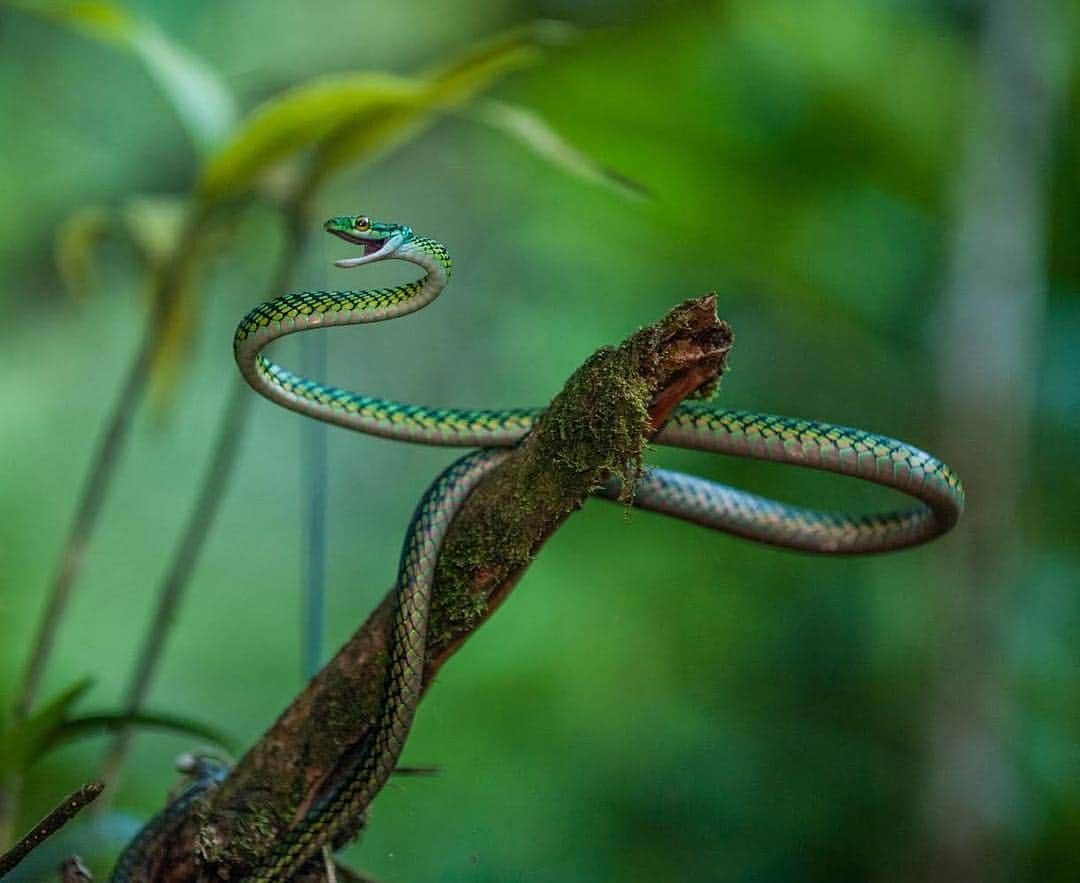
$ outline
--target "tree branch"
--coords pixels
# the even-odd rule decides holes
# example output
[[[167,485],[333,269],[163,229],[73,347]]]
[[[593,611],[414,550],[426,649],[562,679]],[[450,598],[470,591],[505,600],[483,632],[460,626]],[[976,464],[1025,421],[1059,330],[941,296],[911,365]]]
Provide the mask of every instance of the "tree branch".
[[[0,856],[0,878],[11,871],[37,847],[55,833],[90,803],[99,796],[104,788],[103,783],[96,781],[84,785],[70,795],[39,822],[7,852]]]
[[[450,656],[502,603],[545,541],[588,496],[614,474],[629,488],[639,471],[644,447],[681,399],[714,382],[723,371],[732,336],[729,327],[715,317],[715,296],[709,295],[677,306],[662,320],[635,333],[619,347],[599,350],[573,375],[533,431],[472,493],[453,522],[440,556],[429,623],[425,690]],[[176,828],[154,863],[139,879],[177,883],[198,879],[201,872],[240,878],[304,813],[318,794],[361,745],[378,712],[384,684],[390,621],[394,600],[392,591],[326,667],[312,680],[218,789],[193,804],[187,820]],[[313,861],[310,880],[324,879]]]

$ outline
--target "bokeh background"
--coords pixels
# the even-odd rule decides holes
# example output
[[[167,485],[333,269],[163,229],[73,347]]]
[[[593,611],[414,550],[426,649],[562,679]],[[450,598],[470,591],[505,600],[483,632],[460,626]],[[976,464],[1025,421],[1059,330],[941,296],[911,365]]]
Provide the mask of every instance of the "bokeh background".
[[[325,333],[329,378],[343,385],[427,404],[493,407],[543,403],[597,346],[617,341],[683,299],[714,290],[737,339],[722,403],[857,425],[918,443],[953,463],[967,483],[969,512],[954,533],[925,548],[869,559],[836,560],[784,553],[595,501],[550,541],[511,599],[446,668],[421,709],[404,762],[439,765],[437,777],[397,779],[376,802],[368,830],[345,858],[384,881],[713,880],[735,881],[1074,880],[1080,876],[1080,506],[1080,250],[1075,3],[788,0],[575,3],[510,0],[329,4],[129,0],[126,9],[214,70],[242,112],[322,74],[369,69],[410,76],[451,59],[481,39],[537,18],[567,21],[578,31],[483,93],[538,113],[570,146],[649,191],[645,200],[568,168],[455,110],[374,161],[342,167],[314,193],[312,218],[358,212],[406,223],[447,243],[458,271],[444,299],[407,321]],[[78,494],[149,316],[146,262],[124,232],[135,197],[191,194],[204,160],[172,103],[134,53],[56,20],[0,3],[0,408],[0,705],[7,720]],[[280,214],[270,199],[239,204],[183,307],[193,335],[136,420],[47,669],[40,702],[91,675],[79,712],[119,709],[160,583],[191,508],[233,378],[232,327],[263,297],[282,246]],[[304,682],[301,635],[309,477],[302,420],[259,399],[153,685],[148,707],[219,726],[241,747],[255,739]],[[329,431],[327,654],[348,636],[391,584],[404,528],[420,494],[452,453]],[[78,849],[98,873],[177,780],[172,758],[199,744],[187,735],[139,732],[105,813],[87,817],[18,879],[45,879],[60,853]],[[657,451],[652,459],[785,499],[827,506],[889,506],[889,494],[798,470]],[[98,769],[109,739],[99,734],[49,752],[28,769],[12,824],[17,834]],[[291,278],[294,288],[369,285],[403,277],[400,267],[334,271],[344,244],[313,233]],[[57,247],[86,206],[101,206],[103,239],[58,265]],[[278,349],[286,365],[302,358],[293,339]]]

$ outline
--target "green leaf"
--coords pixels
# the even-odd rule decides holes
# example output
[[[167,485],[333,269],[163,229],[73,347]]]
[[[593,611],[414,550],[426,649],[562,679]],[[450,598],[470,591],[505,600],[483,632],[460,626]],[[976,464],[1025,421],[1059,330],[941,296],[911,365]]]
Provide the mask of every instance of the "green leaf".
[[[26,0],[7,0],[8,4],[23,11],[43,17],[93,38],[128,50],[138,57],[170,101],[178,117],[199,151],[204,154],[222,141],[235,124],[237,114],[234,99],[217,73],[201,59],[171,41],[155,26],[132,15],[122,5],[104,0],[71,0],[43,3]]]
[[[535,64],[541,57],[541,46],[565,40],[570,30],[556,23],[542,22],[517,28],[476,45],[449,63],[421,78],[408,78],[373,72],[359,72],[319,78],[271,99],[253,111],[234,134],[205,165],[199,186],[200,196],[209,202],[243,194],[274,166],[310,148],[313,152],[305,186],[309,192],[333,171],[345,165],[369,161],[420,132],[438,112],[457,107],[510,72]]]
[[[71,0],[64,2],[34,2],[29,0],[8,0],[8,4],[25,12],[49,19],[57,23],[71,28],[93,38],[120,45],[126,44],[138,26],[137,21],[120,5],[104,0]]]
[[[210,202],[241,194],[251,188],[256,179],[270,167],[301,150],[310,147],[351,122],[368,121],[380,115],[420,106],[424,88],[419,82],[386,74],[360,73],[322,77],[290,90],[260,105],[243,121],[237,131],[209,160],[203,170],[197,190],[204,201]]]
[[[91,685],[91,679],[84,679],[75,684],[35,712],[22,720],[10,721],[0,732],[0,781],[23,772],[51,743],[57,732],[65,723],[69,710]]]
[[[569,23],[550,20],[536,20],[510,29],[473,45],[448,62],[428,71],[424,78],[441,83],[447,91],[446,97],[466,98],[508,71],[530,66],[540,60],[542,48],[565,45],[577,37],[577,29]]]
[[[487,99],[470,108],[466,115],[470,118],[490,126],[513,138],[553,165],[573,175],[613,189],[625,196],[646,198],[650,195],[643,186],[605,166],[568,142],[552,128],[542,116],[528,108],[504,102]]]
[[[70,710],[92,684],[88,678],[73,685],[39,710],[21,721],[10,722],[0,730],[0,782],[23,772],[35,761],[48,751],[76,739],[129,726],[158,728],[208,741],[232,751],[230,740],[220,729],[182,716],[147,712],[125,713],[105,713],[70,717]]]
[[[416,81],[418,94],[412,105],[352,119],[345,119],[322,143],[309,169],[308,190],[314,189],[329,174],[347,164],[367,162],[420,133],[432,122],[436,112],[457,109],[507,74],[537,64],[541,59],[543,46],[566,42],[574,32],[570,26],[558,22],[538,21],[511,29],[474,45],[446,64],[429,72],[425,78]]]

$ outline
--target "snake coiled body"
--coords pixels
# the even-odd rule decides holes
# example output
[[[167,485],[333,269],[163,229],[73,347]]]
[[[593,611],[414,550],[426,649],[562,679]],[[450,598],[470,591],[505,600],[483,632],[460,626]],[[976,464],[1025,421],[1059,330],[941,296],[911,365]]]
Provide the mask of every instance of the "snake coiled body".
[[[362,248],[362,256],[336,262],[346,268],[395,257],[423,268],[423,278],[390,288],[355,291],[320,291],[289,294],[254,308],[239,324],[234,339],[235,359],[245,379],[256,391],[288,409],[353,430],[392,439],[439,445],[481,448],[452,464],[424,494],[408,532],[400,564],[388,670],[380,714],[352,769],[337,779],[248,879],[254,883],[289,880],[325,843],[332,843],[351,827],[390,775],[401,752],[421,693],[428,615],[435,564],[450,521],[472,488],[531,430],[544,409],[462,410],[411,405],[339,389],[295,374],[268,359],[261,351],[279,337],[312,328],[383,321],[420,310],[441,294],[451,276],[452,264],[444,246],[401,225],[373,222],[362,215],[328,220],[326,230]],[[861,430],[814,421],[722,408],[708,402],[694,401],[679,405],[654,439],[654,443],[797,465],[853,476],[905,492],[919,501],[909,509],[869,515],[816,511],[773,501],[682,473],[652,468],[636,483],[634,505],[776,546],[829,554],[882,552],[916,545],[942,533],[954,525],[963,509],[963,492],[958,476],[938,459],[903,442]],[[614,498],[621,490],[614,482],[599,493]]]

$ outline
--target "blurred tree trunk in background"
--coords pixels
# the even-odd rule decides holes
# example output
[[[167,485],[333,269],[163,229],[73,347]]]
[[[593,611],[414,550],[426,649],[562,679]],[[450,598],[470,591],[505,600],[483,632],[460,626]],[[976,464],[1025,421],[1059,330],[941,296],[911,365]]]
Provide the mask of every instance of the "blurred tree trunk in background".
[[[957,181],[955,224],[938,346],[942,423],[950,428],[941,451],[967,482],[968,512],[940,565],[940,584],[950,589],[943,598],[937,680],[929,722],[927,879],[962,883],[1012,879],[1017,786],[1010,757],[1015,714],[1010,699],[1007,630],[1023,574],[1022,490],[1027,480],[1036,371],[1039,365],[1046,286],[1046,197],[1053,126],[1063,97],[1064,71],[1053,69],[1065,49],[1051,0],[988,0],[983,7],[981,43]]]

